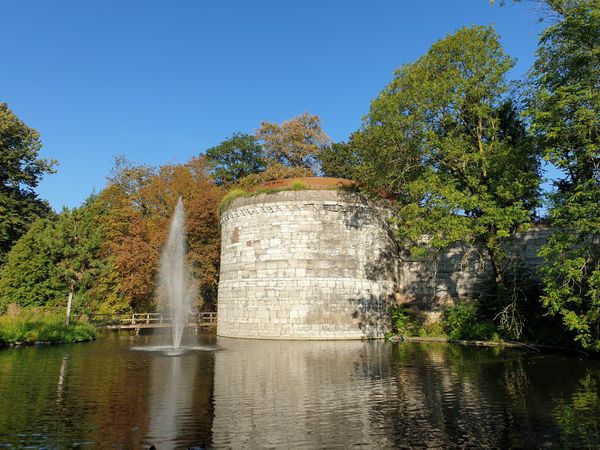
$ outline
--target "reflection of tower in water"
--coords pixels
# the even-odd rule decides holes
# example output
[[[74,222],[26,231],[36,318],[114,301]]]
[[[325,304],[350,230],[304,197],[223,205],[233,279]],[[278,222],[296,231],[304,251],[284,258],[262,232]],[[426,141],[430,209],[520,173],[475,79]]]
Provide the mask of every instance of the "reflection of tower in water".
[[[393,380],[381,362],[385,360],[388,367],[390,359],[379,354],[390,350],[381,342],[339,341],[262,341],[219,338],[218,345],[224,349],[215,354],[214,398],[215,412],[212,431],[213,443],[216,448],[256,448],[339,447],[341,443],[363,443],[375,447],[387,447],[391,445],[386,436],[377,432],[378,425],[371,417],[376,401],[394,393]],[[389,376],[382,376],[385,371]]]
[[[442,344],[391,344],[379,341],[262,341],[219,338],[218,343],[223,349],[215,354],[213,444],[217,448],[343,448],[351,446],[362,446],[368,448],[394,448],[497,447],[510,446],[512,437],[506,434],[510,427],[505,418],[513,415],[505,401],[506,392],[490,375],[489,367],[495,368],[496,357],[492,351],[480,349],[469,350]],[[528,443],[530,433],[536,443],[535,435],[529,430],[513,442]]]

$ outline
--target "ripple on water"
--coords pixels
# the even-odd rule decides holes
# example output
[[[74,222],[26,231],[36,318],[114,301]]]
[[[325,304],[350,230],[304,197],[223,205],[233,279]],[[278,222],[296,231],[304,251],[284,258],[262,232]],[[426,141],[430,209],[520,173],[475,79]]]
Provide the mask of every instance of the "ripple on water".
[[[296,342],[228,340],[190,335],[181,357],[166,357],[171,348],[167,335],[109,335],[85,346],[64,346],[2,350],[0,357],[0,446],[65,448],[92,442],[99,448],[147,448],[154,445],[161,450],[199,446],[214,448],[477,448],[600,447],[597,431],[600,427],[600,362],[550,355],[541,358],[516,352],[469,349],[451,345],[393,344],[382,342]]]
[[[177,348],[170,346],[135,346],[130,348],[131,351],[157,352],[163,354],[167,356],[179,356],[189,352],[202,351],[210,352],[218,350],[216,346],[184,346]]]

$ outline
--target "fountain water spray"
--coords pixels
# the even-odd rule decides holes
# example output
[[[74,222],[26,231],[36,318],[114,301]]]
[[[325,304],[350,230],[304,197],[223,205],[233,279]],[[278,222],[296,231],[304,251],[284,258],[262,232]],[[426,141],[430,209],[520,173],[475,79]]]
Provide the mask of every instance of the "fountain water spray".
[[[159,282],[159,297],[162,303],[171,312],[173,323],[172,327],[173,349],[179,349],[184,328],[186,324],[187,317],[193,305],[196,292],[195,288],[186,259],[185,217],[182,199],[180,196],[171,222],[167,243],[163,250],[160,263]]]

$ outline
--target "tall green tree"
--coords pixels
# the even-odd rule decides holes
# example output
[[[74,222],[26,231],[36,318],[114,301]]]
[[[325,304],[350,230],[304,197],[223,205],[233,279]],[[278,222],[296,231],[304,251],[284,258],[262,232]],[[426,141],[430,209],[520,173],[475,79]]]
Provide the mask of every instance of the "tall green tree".
[[[42,146],[38,132],[25,124],[9,109],[7,103],[0,103],[0,265],[3,263],[9,250],[37,218],[49,215],[50,209],[47,203],[38,199],[35,189],[42,176],[46,173],[53,173],[53,166],[57,163],[37,157]]]
[[[475,27],[461,29],[434,44],[426,54],[413,63],[402,66],[396,71],[394,79],[372,104],[362,130],[354,139],[364,155],[361,178],[375,190],[395,197],[398,201],[398,230],[400,239],[419,253],[425,248],[442,248],[454,242],[463,241],[478,247],[488,256],[493,272],[497,295],[501,298],[507,291],[507,261],[502,242],[532,221],[540,182],[538,158],[518,116],[515,106],[508,98],[507,73],[513,65],[513,60],[505,54],[492,27]],[[520,326],[512,314],[509,321],[504,321],[507,329],[519,332]],[[500,312],[511,310],[507,303]],[[429,238],[425,244],[422,239],[425,234]]]
[[[234,133],[232,137],[222,142],[218,145],[207,150],[206,155],[207,160],[213,167],[211,171],[217,184],[227,186],[235,183],[242,178],[252,174],[263,172],[266,167],[266,163],[262,148],[257,142],[255,137],[251,135],[239,133]]]
[[[8,304],[14,303],[24,307],[33,306],[41,306],[52,304],[57,298],[66,297],[66,287],[59,277],[55,254],[52,249],[55,243],[52,220],[47,218],[39,218],[10,250],[6,262],[0,271],[0,309],[4,311]]]
[[[57,261],[59,277],[68,285],[66,312],[66,324],[69,324],[75,294],[79,291],[83,294],[93,285],[101,269],[101,264],[99,256],[100,246],[103,239],[103,231],[99,224],[99,218],[101,205],[92,197],[82,207],[69,210],[65,209],[57,218],[55,225],[55,230],[57,237],[57,241],[63,247],[58,250],[61,258]],[[89,305],[82,301],[78,306],[89,310]]]
[[[577,341],[585,348],[600,351],[600,0],[559,1],[545,2],[558,19],[541,34],[535,65],[531,73],[532,93],[528,113],[532,128],[545,158],[561,171],[562,175],[556,182],[556,190],[551,196],[550,219],[555,232],[540,252],[546,261],[542,271],[546,289],[542,301],[549,312],[562,318],[565,327],[575,333]]]
[[[336,177],[350,179],[356,179],[359,177],[357,169],[362,165],[362,157],[359,150],[356,146],[352,135],[348,142],[333,143],[331,146],[324,147],[319,153],[317,159],[318,159],[321,171],[325,176],[332,177]]]
[[[0,309],[5,309],[8,304],[13,303],[23,306],[67,306],[69,299],[75,302],[78,310],[84,309],[87,297],[85,293],[93,284],[100,266],[98,254],[102,238],[102,229],[97,222],[96,202],[92,199],[81,207],[70,210],[66,209],[54,217],[38,219],[25,235],[15,244],[8,254],[7,261],[0,272]]]

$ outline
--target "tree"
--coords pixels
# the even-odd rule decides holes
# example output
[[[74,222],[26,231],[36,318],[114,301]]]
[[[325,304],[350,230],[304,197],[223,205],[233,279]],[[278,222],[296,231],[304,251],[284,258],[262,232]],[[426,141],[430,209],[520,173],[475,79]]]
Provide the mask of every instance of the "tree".
[[[4,262],[7,253],[15,242],[24,234],[32,223],[38,218],[49,214],[50,209],[47,203],[38,199],[34,190],[44,173],[54,173],[53,167],[56,162],[38,158],[38,153],[42,146],[38,132],[24,124],[8,107],[7,103],[0,103],[0,265]]]
[[[229,186],[246,176],[264,171],[266,163],[262,148],[257,142],[254,136],[240,133],[234,133],[232,137],[209,149],[206,152],[207,161],[214,166],[210,171],[214,175],[217,185],[222,185]]]
[[[331,146],[325,147],[319,152],[318,157],[319,164],[322,172],[325,176],[352,179],[357,179],[358,175],[357,170],[362,164],[362,156],[357,148],[352,136],[348,142],[334,143]]]
[[[551,204],[549,217],[555,232],[540,253],[545,259],[543,274],[545,290],[542,300],[549,313],[561,317],[566,328],[575,333],[577,341],[586,349],[600,350],[600,91],[600,0],[579,0],[575,1],[546,1],[558,20],[542,33],[537,53],[537,59],[530,76],[532,88],[528,113],[532,129],[546,159],[562,172],[562,178],[556,181],[556,191],[550,196]]]
[[[488,257],[493,271],[497,297],[502,297],[507,291],[507,260],[502,245],[503,241],[532,220],[539,186],[539,162],[514,105],[507,97],[508,87],[505,76],[514,63],[503,51],[492,27],[475,27],[461,29],[434,44],[426,54],[414,63],[402,66],[396,71],[394,79],[372,104],[362,130],[354,139],[364,157],[360,172],[361,178],[376,191],[395,197],[398,201],[398,238],[420,254],[424,248],[442,248],[454,242],[466,242],[481,248]],[[505,324],[507,329],[519,330],[518,318],[513,315]],[[502,312],[514,311],[514,302],[504,304]]]
[[[215,185],[209,171],[210,167],[205,158],[194,158],[185,164],[163,166],[128,193],[123,189],[130,183],[110,184],[99,196],[110,212],[105,216],[106,241],[103,246],[103,255],[114,257],[114,268],[118,274],[118,291],[126,298],[133,309],[147,311],[155,308],[155,289],[160,253],[166,239],[169,225],[178,197],[182,196],[187,218],[188,240],[188,258],[199,287],[198,304],[205,303],[209,306],[215,302],[220,255],[220,235],[217,208],[223,195],[222,189]],[[128,174],[120,174],[118,178]]]
[[[7,261],[0,273],[0,308],[5,309],[8,304],[13,303],[23,306],[67,306],[67,324],[70,316],[70,306],[75,296],[80,312],[84,306],[85,291],[93,284],[98,263],[98,253],[102,236],[102,230],[95,221],[94,200],[90,199],[81,207],[70,210],[66,209],[54,217],[38,219],[30,229],[13,247],[8,255]]]
[[[81,207],[70,210],[66,209],[58,216],[55,226],[57,241],[63,247],[59,250],[60,258],[58,262],[59,276],[68,286],[65,324],[69,325],[74,295],[78,290],[82,292],[93,285],[100,269],[99,251],[103,236],[102,227],[98,226],[98,219],[99,214],[96,210],[99,206],[92,197]]]
[[[291,167],[304,167],[316,172],[316,164],[318,155],[322,149],[330,145],[330,139],[322,130],[319,116],[304,113],[294,118],[284,122],[280,125],[263,121],[255,136],[261,142],[268,158],[283,165]]]
[[[66,287],[58,275],[57,258],[52,249],[54,243],[53,224],[50,218],[39,218],[11,249],[5,263],[0,272],[0,310],[5,311],[8,304],[14,303],[24,307],[31,306],[41,306],[50,305],[66,293]]]

